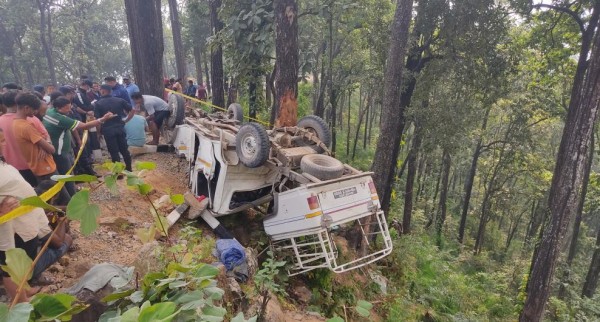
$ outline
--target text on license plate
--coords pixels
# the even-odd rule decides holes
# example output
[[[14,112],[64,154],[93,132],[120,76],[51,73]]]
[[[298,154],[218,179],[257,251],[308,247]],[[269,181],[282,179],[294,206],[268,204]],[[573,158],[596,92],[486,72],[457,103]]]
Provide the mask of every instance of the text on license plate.
[[[357,194],[357,190],[356,187],[350,187],[352,188],[341,189],[343,190],[334,191],[333,194],[335,199],[343,198],[349,196]]]

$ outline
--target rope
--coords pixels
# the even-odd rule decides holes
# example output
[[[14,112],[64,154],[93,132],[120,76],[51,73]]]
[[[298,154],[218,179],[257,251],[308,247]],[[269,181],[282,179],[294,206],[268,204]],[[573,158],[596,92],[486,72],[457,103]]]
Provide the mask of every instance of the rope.
[[[0,224],[3,224],[30,212],[37,207],[27,205],[23,205],[0,217]],[[66,182],[57,182],[54,186],[39,196],[45,202],[46,202],[59,193],[64,186]],[[75,160],[73,165],[66,174],[67,175],[71,174],[71,173],[77,164],[83,152],[85,146],[88,139],[88,130],[85,130],[82,139],[82,143],[78,152]]]
[[[183,97],[185,98],[206,106],[219,110],[226,112],[229,111],[226,109],[212,104],[187,95],[181,93],[170,89],[165,88],[166,91]],[[267,127],[271,127],[269,122],[261,121],[261,120],[244,115],[243,117],[247,119],[261,124]]]

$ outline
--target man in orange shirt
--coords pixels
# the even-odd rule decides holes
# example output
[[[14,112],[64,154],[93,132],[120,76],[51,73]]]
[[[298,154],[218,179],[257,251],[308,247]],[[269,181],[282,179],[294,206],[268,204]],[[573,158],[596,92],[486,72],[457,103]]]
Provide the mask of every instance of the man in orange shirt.
[[[43,136],[26,118],[32,117],[41,106],[41,102],[33,93],[23,92],[16,96],[17,112],[13,124],[13,134],[22,155],[31,170],[38,179],[40,181],[49,179],[51,175],[56,174],[56,165],[52,156],[55,150],[51,143],[45,140]]]

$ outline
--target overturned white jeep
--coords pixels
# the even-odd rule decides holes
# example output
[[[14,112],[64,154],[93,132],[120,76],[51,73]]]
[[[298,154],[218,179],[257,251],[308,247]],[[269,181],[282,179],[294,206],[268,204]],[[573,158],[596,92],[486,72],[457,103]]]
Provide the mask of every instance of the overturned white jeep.
[[[316,268],[328,268],[337,273],[343,272],[366,265],[387,256],[392,250],[392,243],[384,214],[380,208],[379,199],[370,173],[359,171],[331,157],[328,147],[332,138],[327,124],[318,116],[308,116],[301,119],[296,126],[265,130],[259,123],[242,123],[243,117],[241,105],[232,104],[226,113],[203,114],[196,113],[196,117],[186,117],[181,125],[177,125],[173,134],[172,143],[177,154],[189,160],[190,174],[190,187],[195,196],[203,196],[208,200],[207,207],[199,214],[214,230],[219,224],[216,217],[234,214],[252,208],[258,208],[266,213],[263,223],[265,231],[271,239],[271,246],[277,255],[287,257],[293,264],[288,274],[293,275],[309,271]],[[342,263],[338,255],[336,233],[348,228],[357,233],[362,244],[361,255],[345,254],[343,258],[352,258]]]

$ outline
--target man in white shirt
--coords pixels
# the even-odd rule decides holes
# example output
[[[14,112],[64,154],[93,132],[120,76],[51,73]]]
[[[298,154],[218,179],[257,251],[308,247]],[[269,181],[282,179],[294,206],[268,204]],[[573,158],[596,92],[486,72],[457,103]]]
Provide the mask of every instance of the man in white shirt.
[[[152,141],[145,143],[149,145],[158,145],[159,141],[160,133],[159,131],[165,120],[169,118],[170,112],[168,104],[162,99],[158,97],[150,95],[143,95],[138,92],[131,95],[136,110],[145,110],[147,114],[147,118],[146,119],[153,137]]]

